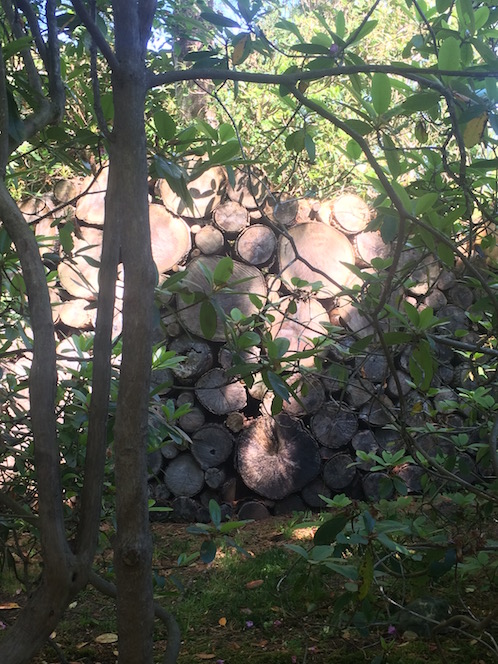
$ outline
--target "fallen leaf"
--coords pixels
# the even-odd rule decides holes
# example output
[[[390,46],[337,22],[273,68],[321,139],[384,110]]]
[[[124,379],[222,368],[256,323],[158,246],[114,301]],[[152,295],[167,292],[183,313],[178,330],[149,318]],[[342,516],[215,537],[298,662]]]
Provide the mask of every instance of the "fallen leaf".
[[[252,610],[249,608],[242,608],[241,607],[240,612],[247,615],[251,615],[252,614]]]
[[[221,617],[218,621],[219,625],[223,627],[225,627],[227,623],[227,621],[226,617]]]
[[[204,660],[208,660],[213,659],[215,658],[215,654],[209,653],[199,653],[195,656],[199,659]]]
[[[263,640],[259,642],[254,644],[257,647],[265,648],[268,644],[268,640]]]
[[[89,642],[82,642],[76,645],[76,649],[80,649],[84,648],[89,645]]]
[[[260,579],[258,580],[254,580],[247,583],[246,583],[245,587],[248,589],[254,589],[260,587],[264,582],[264,581]]]
[[[7,602],[9,603],[0,604],[0,610],[6,610],[19,609],[21,608],[20,605],[14,602]]]
[[[103,633],[95,638],[95,641],[101,644],[108,644],[115,643],[119,640],[117,634],[113,633]]]

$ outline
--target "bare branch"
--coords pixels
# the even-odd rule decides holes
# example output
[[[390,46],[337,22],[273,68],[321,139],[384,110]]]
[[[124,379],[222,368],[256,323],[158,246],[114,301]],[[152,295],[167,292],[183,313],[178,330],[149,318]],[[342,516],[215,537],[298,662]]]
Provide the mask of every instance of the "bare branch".
[[[23,60],[30,85],[37,96],[43,101],[44,97],[41,79],[38,69],[35,64],[31,52],[29,48],[25,48],[21,50],[21,56]],[[9,0],[2,0],[2,6],[13,34],[16,39],[20,39],[26,36],[21,23]]]
[[[8,105],[5,72],[5,65],[1,48],[0,49],[0,178],[4,179],[7,164],[10,153],[9,146],[9,120]]]
[[[149,39],[153,20],[157,5],[157,0],[139,0],[139,15],[140,27],[139,25],[141,39],[144,47],[146,46]]]
[[[85,26],[112,70],[116,70],[119,65],[114,52],[105,38],[103,34],[91,17],[85,6],[81,0],[71,0],[74,8],[77,14]]]
[[[45,66],[47,67],[47,52],[45,43],[41,34],[39,22],[35,12],[34,12],[32,3],[27,0],[17,0],[17,7],[22,10],[34,39],[37,50]]]
[[[403,67],[394,65],[364,65],[336,65],[325,69],[282,74],[268,74],[209,68],[168,71],[157,74],[149,71],[147,85],[148,89],[160,86],[183,81],[196,80],[210,80],[225,81],[229,80],[267,85],[285,85],[289,87],[296,85],[301,81],[314,81],[330,77],[336,77],[341,75],[383,73],[400,76],[434,89],[443,88],[442,84],[434,78],[428,76],[468,77],[476,80],[491,78],[496,78],[496,71],[489,67],[485,67],[481,70],[441,70],[434,68]]]
[[[49,80],[49,91],[51,104],[51,108],[53,116],[50,122],[57,122],[61,120],[64,114],[65,98],[65,92],[62,80],[60,66],[60,54],[58,38],[58,29],[56,17],[56,4],[55,0],[47,0],[46,7],[46,17],[48,29],[47,54],[47,59],[46,63]]]

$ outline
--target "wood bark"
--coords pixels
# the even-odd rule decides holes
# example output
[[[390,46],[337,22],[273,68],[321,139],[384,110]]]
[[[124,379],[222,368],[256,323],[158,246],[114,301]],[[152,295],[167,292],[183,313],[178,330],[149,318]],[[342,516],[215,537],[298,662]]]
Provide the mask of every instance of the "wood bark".
[[[197,382],[195,386],[195,394],[200,403],[210,412],[217,415],[225,415],[233,411],[245,408],[247,401],[247,394],[244,385],[239,381],[229,377],[223,369],[215,368],[203,375]]]
[[[59,264],[58,269],[59,280],[62,286],[67,292],[75,297],[90,300],[96,300],[99,289],[99,274],[103,237],[102,230],[89,227],[85,227],[80,229],[80,237],[74,237],[74,244],[71,257],[68,257]]]
[[[229,201],[217,207],[213,214],[213,220],[216,226],[228,239],[233,239],[249,225],[249,215],[246,208],[234,201]]]
[[[369,208],[363,199],[355,194],[347,193],[339,196],[332,200],[330,204],[330,214],[329,223],[336,223],[346,234],[355,234],[364,231],[370,221],[371,215]]]
[[[385,244],[379,231],[366,231],[360,233],[354,237],[353,244],[355,255],[360,266],[369,266],[374,258],[387,259],[392,253],[392,248],[390,244]]]
[[[191,238],[190,231],[186,223],[180,217],[176,217],[172,215],[162,206],[152,203],[149,207],[149,219],[153,259],[159,274],[166,272],[175,266],[183,260],[191,249]]]
[[[358,417],[356,413],[334,402],[329,402],[320,409],[311,419],[311,429],[313,434],[320,444],[332,449],[338,449],[347,445],[356,433],[358,429]]]
[[[263,266],[273,261],[277,244],[276,236],[273,231],[269,227],[262,224],[253,224],[244,230],[237,238],[235,244],[235,251],[238,257],[247,264],[258,266]]]
[[[202,339],[190,337],[191,336],[183,335],[174,339],[168,346],[169,350],[175,351],[176,354],[185,358],[178,364],[174,366],[172,370],[175,377],[185,384],[191,384],[198,378],[209,371],[213,365],[213,354],[210,345]]]
[[[105,166],[101,171],[96,178],[89,176],[82,182],[82,189],[86,191],[86,195],[79,198],[76,204],[76,217],[81,220],[89,224],[102,227],[105,219],[105,200],[108,182],[109,172],[109,167]]]
[[[208,224],[199,229],[195,236],[195,246],[205,255],[217,254],[221,253],[224,247],[225,241],[223,234],[218,228]]]
[[[299,200],[283,193],[273,193],[266,199],[264,208],[266,216],[275,224],[279,226],[289,227],[293,226],[296,222],[297,215],[299,210]]]
[[[204,473],[195,459],[190,453],[182,453],[172,460],[168,465],[164,474],[164,482],[168,489],[176,496],[192,497],[199,493],[202,489],[204,485]]]
[[[333,456],[325,465],[323,469],[323,478],[326,485],[333,491],[339,491],[348,488],[353,482],[357,475],[357,471],[354,465],[354,460],[351,455],[345,453],[341,453]]]
[[[354,254],[352,246],[348,239],[340,232],[322,223],[310,222],[297,225],[287,231],[288,236],[282,236],[279,241],[278,254],[280,275],[290,290],[300,289],[309,290],[309,287],[291,284],[294,278],[311,283],[320,281],[324,285],[315,295],[321,299],[336,295],[342,288],[350,283],[353,274],[343,263],[354,264]]]
[[[229,182],[227,188],[227,193],[230,200],[237,202],[245,208],[250,210],[262,207],[270,190],[269,185],[264,175],[259,169],[251,168],[250,171],[238,170],[235,173],[235,181],[234,186]]]
[[[258,494],[270,499],[281,499],[301,489],[320,473],[320,460],[317,443],[298,421],[294,420],[287,415],[283,414],[274,418],[262,416],[240,434],[238,443],[236,464],[244,483]]]
[[[193,455],[200,467],[204,470],[221,464],[229,458],[233,450],[234,444],[234,440],[232,435],[224,425],[214,424],[207,424],[193,435],[191,449]]]

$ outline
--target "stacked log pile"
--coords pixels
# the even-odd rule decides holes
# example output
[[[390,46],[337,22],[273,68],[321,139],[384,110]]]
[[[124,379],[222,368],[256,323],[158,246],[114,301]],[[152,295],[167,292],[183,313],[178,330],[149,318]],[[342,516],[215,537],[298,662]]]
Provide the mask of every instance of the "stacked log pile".
[[[184,357],[160,392],[162,399],[173,399],[178,407],[189,402],[191,410],[178,420],[189,441],[181,445],[170,442],[151,454],[151,494],[159,504],[172,505],[178,518],[196,519],[211,497],[236,508],[242,518],[323,506],[322,497],[344,492],[353,496],[376,500],[386,488],[389,496],[392,477],[371,470],[372,462],[359,460],[357,452],[395,451],[402,446],[393,424],[399,413],[399,389],[410,406],[408,426],[422,426],[429,421],[446,422],[457,429],[464,426],[464,411],[446,404],[458,400],[455,388],[474,384],[471,369],[450,347],[438,344],[439,366],[432,383],[441,389],[437,398],[429,399],[414,389],[408,368],[412,349],[404,345],[395,350],[396,378],[392,375],[385,357],[373,342],[361,356],[348,354],[353,342],[375,331],[342,290],[363,283],[347,265],[355,265],[368,271],[374,258],[388,258],[391,250],[378,231],[370,230],[371,211],[361,198],[349,192],[325,202],[292,199],[272,192],[262,174],[238,172],[232,184],[221,167],[207,169],[188,183],[193,205],[190,209],[163,179],[151,184],[150,217],[152,252],[159,276],[159,298],[162,305],[161,336],[168,348]],[[58,182],[53,194],[26,201],[20,207],[40,238],[40,249],[50,267],[57,266],[58,280],[53,289],[54,319],[62,336],[94,327],[107,172],[105,167],[96,178]],[[270,338],[289,340],[284,358],[315,347],[317,338],[327,335],[326,325],[337,325],[344,331],[319,353],[319,371],[311,356],[292,363],[294,392],[278,416],[271,415],[273,396],[259,376],[249,388],[233,371],[233,349],[228,343],[224,315],[257,316],[261,304],[268,312],[264,326],[258,329]],[[445,331],[463,330],[470,341],[477,332],[467,313],[475,294],[433,258],[407,248],[401,262],[412,274],[398,283],[390,301],[395,308],[405,299],[418,309],[431,306]],[[196,293],[209,294],[218,318],[208,335],[201,321],[203,298],[170,297],[160,287],[168,275],[185,270],[184,285]],[[235,262],[228,289],[213,289],[212,275],[221,257],[229,255]],[[419,491],[422,472],[417,466],[406,464],[395,469],[411,491]],[[451,444],[426,435],[419,441],[432,455]],[[476,474],[475,461],[466,454],[459,470],[471,481]],[[245,361],[257,363],[262,350],[257,343],[243,350]],[[115,322],[115,334],[120,334],[120,291],[118,287]],[[150,417],[161,419],[160,401]],[[154,384],[164,383],[164,376],[155,377]]]

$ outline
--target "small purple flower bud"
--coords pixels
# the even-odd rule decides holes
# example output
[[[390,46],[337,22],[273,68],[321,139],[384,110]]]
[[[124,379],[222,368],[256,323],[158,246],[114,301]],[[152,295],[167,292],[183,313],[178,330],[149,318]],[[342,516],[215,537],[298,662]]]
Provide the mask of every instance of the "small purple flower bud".
[[[331,56],[334,57],[338,54],[340,49],[338,45],[336,44],[332,44],[330,47],[329,51]]]
[[[245,627],[249,629],[252,628],[254,625],[253,621],[249,621],[251,620],[247,621],[246,621],[245,625],[247,626]]]

